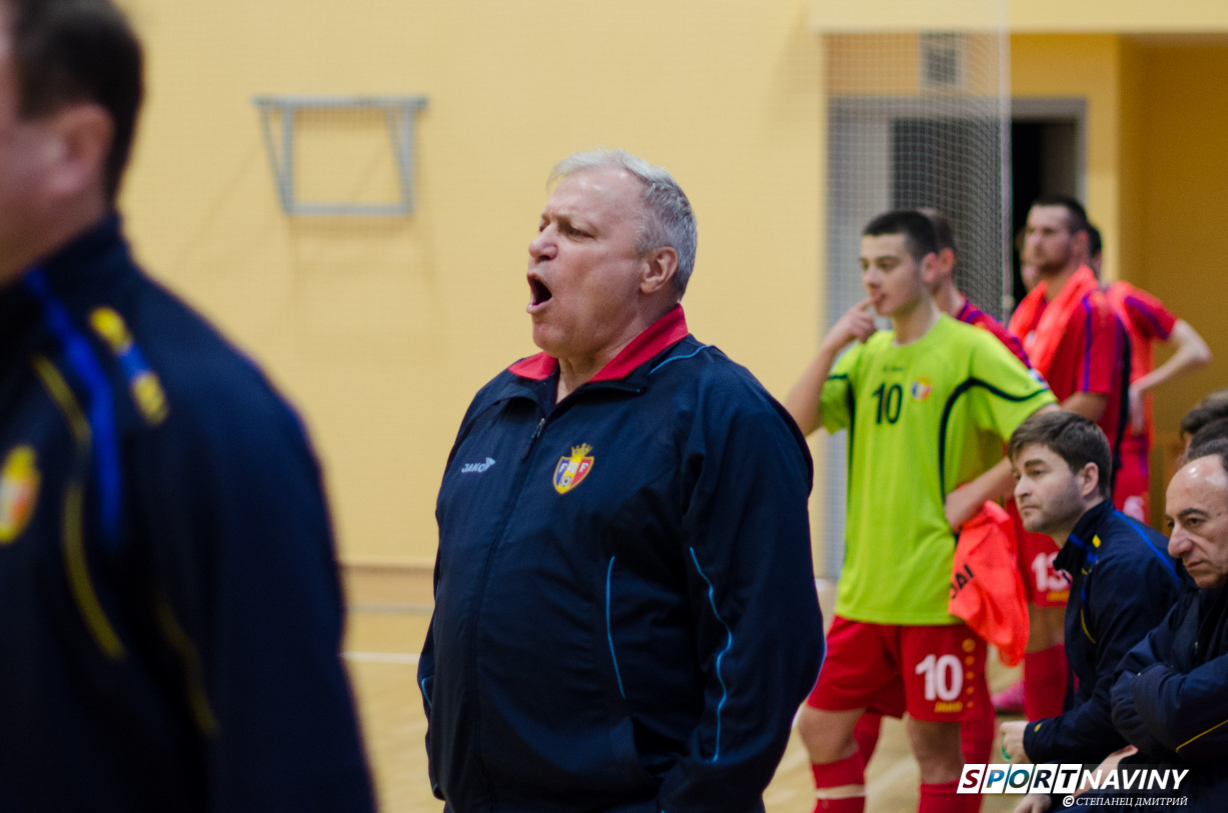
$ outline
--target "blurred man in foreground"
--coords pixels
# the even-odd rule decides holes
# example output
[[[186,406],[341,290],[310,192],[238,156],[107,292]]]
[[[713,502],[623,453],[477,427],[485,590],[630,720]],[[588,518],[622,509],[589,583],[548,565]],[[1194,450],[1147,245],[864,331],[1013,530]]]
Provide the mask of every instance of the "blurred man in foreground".
[[[0,456],[0,809],[6,811],[370,811],[374,806],[349,690],[339,656],[342,610],[333,542],[317,464],[300,422],[251,362],[230,347],[206,322],[148,278],[132,261],[114,206],[142,97],[141,49],[125,19],[108,0],[5,0],[0,6]]]
[[[761,798],[785,749],[796,708],[814,683],[824,646],[811,562],[807,505],[812,469],[805,441],[786,412],[746,370],[689,334],[680,301],[695,263],[696,231],[690,203],[670,174],[620,150],[574,154],[553,170],[558,181],[529,248],[528,284],[534,343],[544,351],[514,364],[479,391],[462,423],[440,490],[435,614],[420,662],[419,682],[429,720],[428,749],[434,790],[452,811],[574,811],[750,813],[763,810]]]

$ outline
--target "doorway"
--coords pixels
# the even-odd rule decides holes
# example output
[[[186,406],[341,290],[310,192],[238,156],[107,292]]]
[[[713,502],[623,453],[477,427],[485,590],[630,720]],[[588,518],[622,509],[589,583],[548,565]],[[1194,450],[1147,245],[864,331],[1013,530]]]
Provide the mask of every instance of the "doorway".
[[[1011,142],[1012,232],[1015,236],[1013,252],[1012,295],[1016,304],[1027,293],[1020,272],[1019,236],[1024,228],[1031,203],[1043,194],[1059,194],[1071,196],[1085,203],[1086,183],[1086,101],[1080,98],[1053,98],[1049,99],[1016,99],[1012,101]]]

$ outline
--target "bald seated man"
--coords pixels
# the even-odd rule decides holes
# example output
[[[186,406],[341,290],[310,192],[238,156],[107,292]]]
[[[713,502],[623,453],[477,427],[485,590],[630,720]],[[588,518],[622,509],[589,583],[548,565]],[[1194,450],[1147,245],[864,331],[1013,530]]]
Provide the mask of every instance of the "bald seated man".
[[[1161,624],[1123,658],[1112,692],[1113,722],[1120,733],[1136,748],[1164,766],[1191,771],[1177,795],[1189,796],[1189,811],[1228,811],[1228,671],[1228,441],[1218,440],[1189,449],[1186,463],[1169,484],[1166,500],[1166,522],[1171,529],[1168,552],[1179,559],[1198,588],[1187,591]]]

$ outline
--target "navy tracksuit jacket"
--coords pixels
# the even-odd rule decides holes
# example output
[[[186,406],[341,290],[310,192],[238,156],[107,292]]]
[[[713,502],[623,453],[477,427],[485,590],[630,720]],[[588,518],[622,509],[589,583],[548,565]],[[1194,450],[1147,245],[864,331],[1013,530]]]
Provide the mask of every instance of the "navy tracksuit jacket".
[[[438,502],[440,534],[434,620],[420,661],[419,678],[429,719],[428,745],[431,779],[452,813],[743,812],[762,810],[760,798],[785,748],[795,711],[815,682],[823,650],[821,618],[813,581],[807,512],[812,467],[804,440],[792,420],[747,371],[689,335],[679,306],[655,323],[589,382],[555,406],[556,371],[549,356],[531,357],[498,376],[478,393],[466,415],[449,459]]]
[[[1166,554],[1167,541],[1162,535],[1115,510],[1111,502],[1107,500],[1083,514],[1053,565],[1071,576],[1070,596],[1065,611],[1065,648],[1070,667],[1079,680],[1072,707],[1058,717],[1029,722],[1024,735],[1024,749],[1032,762],[1095,763],[1127,744],[1112,723],[1110,696],[1115,671],[1125,654],[1155,628],[1177,601],[1188,579],[1180,563]]]
[[[330,529],[316,461],[296,417],[254,366],[223,341],[202,319],[136,269],[113,216],[0,291],[0,808],[4,813],[370,811],[374,806],[347,681],[338,657],[342,611]]]
[[[1207,590],[1189,589],[1160,625],[1126,655],[1119,668],[1112,692],[1114,722],[1119,732],[1142,752],[1132,760],[1191,771],[1179,794],[1189,796],[1189,810],[1204,813],[1219,813],[1228,809],[1228,587]]]

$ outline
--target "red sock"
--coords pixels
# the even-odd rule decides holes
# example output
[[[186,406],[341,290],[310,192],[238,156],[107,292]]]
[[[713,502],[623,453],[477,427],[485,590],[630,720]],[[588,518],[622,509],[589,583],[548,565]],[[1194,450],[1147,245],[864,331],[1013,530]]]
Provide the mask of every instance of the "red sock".
[[[857,745],[863,766],[868,766],[870,760],[874,753],[880,734],[882,715],[865,711],[859,719],[852,734]]]
[[[969,718],[961,723],[961,746],[964,762],[979,764],[991,762],[991,752],[996,730],[996,721],[992,705],[984,700],[989,694],[987,685],[983,685],[979,697],[976,701],[979,705],[974,707]],[[984,684],[984,676],[979,681]]]
[[[833,763],[811,765],[817,792],[848,785],[864,785],[864,770],[860,755],[855,755]],[[864,794],[840,799],[828,799],[818,798],[816,802],[815,813],[825,812],[830,813],[863,813],[865,802]]]
[[[992,748],[996,733],[996,719],[992,706],[988,703],[982,702],[979,709],[974,708],[974,716],[961,723],[961,749],[965,763],[986,764],[992,761]],[[978,813],[981,808],[982,797],[977,793],[958,797],[963,800],[965,813]],[[988,697],[987,690],[983,697]]]
[[[1067,662],[1063,644],[1042,651],[1024,655],[1024,674],[1025,716],[1030,721],[1053,717],[1062,713],[1067,689]]]
[[[965,813],[966,801],[957,794],[958,780],[945,783],[930,784],[926,783],[920,783],[920,798],[918,808],[918,813]]]

